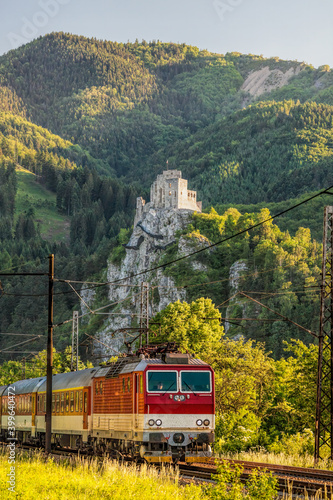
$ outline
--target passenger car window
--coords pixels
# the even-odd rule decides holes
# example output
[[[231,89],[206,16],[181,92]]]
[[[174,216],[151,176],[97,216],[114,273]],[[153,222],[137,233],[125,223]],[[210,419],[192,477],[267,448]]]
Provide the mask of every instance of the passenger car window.
[[[73,412],[74,412],[74,391],[71,391],[70,396],[70,411]]]

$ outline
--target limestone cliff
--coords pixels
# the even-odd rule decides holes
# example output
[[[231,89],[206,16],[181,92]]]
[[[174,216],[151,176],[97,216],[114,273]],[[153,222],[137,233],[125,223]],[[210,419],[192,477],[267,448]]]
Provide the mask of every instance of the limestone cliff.
[[[225,333],[228,333],[231,324],[227,321],[233,316],[233,311],[237,310],[241,310],[242,317],[245,317],[246,304],[244,303],[244,299],[238,296],[232,297],[239,291],[240,287],[241,278],[243,274],[247,271],[248,267],[246,261],[242,260],[237,260],[230,268],[229,275],[230,299],[228,303],[228,307],[225,314],[226,318],[227,318],[224,325]]]
[[[304,68],[304,64],[299,64],[294,67],[289,68],[286,72],[284,72],[278,69],[271,69],[267,66],[263,67],[262,69],[250,72],[243,84],[240,90],[250,93],[252,97],[257,97],[265,93],[282,87],[288,84],[290,79],[298,74]]]
[[[139,321],[141,292],[140,288],[141,282],[149,282],[151,291],[158,285],[158,292],[154,294],[154,300],[149,300],[149,316],[151,317],[172,302],[186,299],[186,291],[177,289],[172,278],[165,276],[161,269],[130,278],[128,277],[157,266],[164,251],[168,246],[176,242],[176,232],[185,229],[190,219],[192,211],[175,209],[155,208],[148,203],[141,214],[141,219],[136,223],[129,241],[125,247],[126,255],[119,265],[109,261],[107,273],[107,282],[123,280],[109,287],[109,303],[117,303],[111,311],[105,323],[104,329],[97,335],[98,340],[111,347],[109,351],[101,346],[100,350],[111,355],[116,351],[123,350],[124,333],[115,330],[137,326]],[[131,339],[127,334],[127,340]]]

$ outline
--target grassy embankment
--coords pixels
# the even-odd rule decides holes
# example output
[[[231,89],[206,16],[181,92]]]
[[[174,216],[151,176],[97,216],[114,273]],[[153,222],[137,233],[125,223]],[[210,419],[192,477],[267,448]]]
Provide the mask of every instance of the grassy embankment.
[[[270,474],[254,474],[247,483],[245,489],[239,478],[239,473],[233,473],[228,465],[222,466],[216,488],[209,485],[200,486],[193,484],[180,485],[178,473],[165,469],[159,470],[143,465],[138,469],[136,465],[122,465],[116,462],[107,460],[103,462],[78,458],[66,459],[53,459],[46,461],[43,455],[28,456],[26,452],[17,452],[15,467],[15,492],[8,491],[7,476],[9,470],[8,457],[3,447],[0,451],[0,499],[38,500],[124,500],[227,500],[270,500],[277,498],[275,480]],[[303,496],[293,496],[289,493],[284,493],[282,499],[287,500],[312,500],[305,491]],[[329,500],[331,493],[324,492],[316,495],[315,500]]]
[[[145,500],[208,500],[200,487],[191,484],[181,488],[178,485],[178,476],[173,476],[165,470],[161,471],[144,466],[138,471],[135,466],[126,466],[109,461],[99,464],[95,461],[89,463],[85,460],[75,459],[61,464],[51,460],[45,462],[42,457],[21,459],[18,455],[16,462],[16,479],[15,492],[10,492],[6,483],[10,467],[6,455],[0,455],[0,496],[1,500],[14,498],[22,500],[109,500],[132,500],[136,499]]]
[[[46,240],[52,242],[54,241],[68,243],[69,237],[70,221],[69,217],[59,214],[56,209],[56,195],[44,187],[40,184],[36,182],[36,176],[29,171],[19,167],[17,170],[18,185],[18,189],[16,197],[16,202],[15,219],[21,212],[28,211],[31,207],[35,213],[35,219],[40,225],[41,236]]]

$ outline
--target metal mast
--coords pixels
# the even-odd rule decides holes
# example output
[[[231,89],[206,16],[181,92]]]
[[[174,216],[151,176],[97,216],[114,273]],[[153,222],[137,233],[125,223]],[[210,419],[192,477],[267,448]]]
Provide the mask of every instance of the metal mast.
[[[322,266],[321,301],[318,364],[317,383],[316,421],[315,438],[315,462],[324,458],[323,454],[324,448],[329,449],[330,453],[330,459],[333,460],[333,352],[332,348],[333,330],[333,206],[326,206],[324,213],[323,257]]]
[[[72,335],[72,341],[71,362],[71,371],[78,371],[78,348],[79,342],[78,338],[79,330],[79,326],[78,311],[73,311]]]
[[[142,347],[142,334],[145,329],[146,333],[146,345],[148,345],[149,341],[149,286],[149,282],[141,282],[141,292],[140,315],[140,328],[141,332],[140,339],[140,347]]]
[[[47,369],[46,392],[46,396],[45,435],[45,453],[50,455],[51,451],[52,423],[52,386],[53,364],[53,305],[54,283],[54,254],[49,254],[49,282],[48,305],[48,329],[47,352]]]

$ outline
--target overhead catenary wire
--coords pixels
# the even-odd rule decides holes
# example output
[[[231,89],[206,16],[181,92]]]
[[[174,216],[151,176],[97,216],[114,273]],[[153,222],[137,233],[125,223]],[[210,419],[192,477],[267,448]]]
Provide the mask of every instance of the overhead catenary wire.
[[[94,310],[91,310],[87,313],[82,314],[78,316],[78,320],[79,319],[88,315],[89,314],[94,314],[103,309],[117,305],[124,302],[124,301],[129,300],[141,294],[141,292],[137,293],[120,300],[106,305],[101,307]],[[71,319],[63,321],[63,322],[56,324],[53,325],[53,329],[54,328],[73,322],[73,318],[71,318]]]
[[[333,189],[333,184],[327,188],[312,196],[290,207],[259,222],[221,240],[194,251],[188,254],[179,257],[173,260],[139,272],[120,278],[116,280],[102,283],[85,288],[88,289],[92,289],[108,285],[117,284],[125,280],[133,278],[159,269],[163,269],[170,265],[184,260],[198,254],[206,251],[250,231],[274,219],[283,215],[296,208],[303,205],[316,198],[325,194],[333,194],[328,191]],[[68,280],[58,280],[59,282]]]
[[[35,265],[36,263],[36,262],[32,260],[30,261],[24,262],[19,264],[15,266],[12,266],[9,268],[4,269],[0,270],[0,273],[6,273],[15,269],[22,268],[31,264]]]
[[[142,275],[149,272],[155,271],[159,269],[163,269],[168,266],[191,257],[198,254],[215,247],[223,243],[241,235],[258,227],[265,223],[270,221],[324,194],[333,194],[328,192],[333,186],[330,186],[324,190],[272,216],[239,232],[217,242],[168,262],[130,275],[117,280],[103,283],[98,283],[86,288],[80,290],[81,292],[86,289],[91,289],[107,285],[120,284],[121,281]],[[2,272],[0,275],[7,276],[11,276],[15,275],[18,276],[47,275],[47,273],[8,273]],[[118,301],[118,302],[104,306],[94,311],[90,309],[91,313],[95,313],[99,310],[116,304],[123,301]],[[72,321],[71,319],[53,326],[60,326]],[[72,292],[67,292],[68,293],[75,293],[83,300],[75,289],[72,286]],[[30,296],[44,296],[45,294],[26,294]],[[59,282],[67,282],[69,285],[69,280],[55,280]],[[27,341],[28,342],[35,340],[41,336],[38,336],[31,340]],[[24,264],[11,268],[13,269],[17,267],[23,267]],[[80,316],[80,318],[84,316],[90,313],[87,313]],[[131,298],[127,296],[124,300]],[[122,285],[126,287],[131,285]],[[63,294],[66,292],[57,292]],[[188,285],[191,286],[199,286],[197,285]],[[4,293],[0,296],[3,297]]]
[[[262,299],[269,298],[280,295],[286,295],[294,293],[301,294],[316,294],[320,293],[320,290],[305,290],[293,291],[287,290],[279,292],[251,291],[246,291],[246,290],[243,292],[248,293],[266,295],[266,297],[262,297]],[[239,294],[239,291],[233,295],[220,304],[219,304],[215,306],[216,308],[229,307],[229,305],[225,305],[229,302]],[[242,304],[246,304],[252,301],[246,300],[242,300]]]
[[[0,349],[0,352],[5,353],[5,352],[9,352],[8,350],[18,346],[23,345],[28,343],[33,342],[41,337],[40,335],[37,335],[33,338],[19,343],[9,346],[8,348]]]
[[[305,331],[311,335],[317,338],[318,338],[318,334],[317,334],[311,330],[308,329],[297,323],[289,318],[286,317],[269,307],[250,296],[246,294],[242,291],[240,291],[234,296],[240,295],[244,296],[251,301],[252,301],[265,308],[279,317],[289,322],[295,326]]]
[[[202,286],[206,286],[225,282],[229,282],[229,278],[224,278],[220,280],[215,280],[207,282],[196,283],[187,285],[173,287],[161,285],[151,285],[151,289],[171,289],[184,290],[190,288]],[[259,275],[271,272],[282,269],[287,269],[296,265],[294,264],[289,264],[283,267],[283,265],[268,269],[260,271],[256,270],[250,273],[242,274],[241,277],[246,278]],[[112,283],[108,282],[91,282],[71,280],[55,279],[55,282],[71,284],[90,284],[104,286],[108,285],[112,286]],[[26,297],[44,297],[48,295],[47,293],[35,294],[20,294],[7,292],[3,289],[3,295],[7,296]],[[72,291],[68,291],[54,292],[54,295],[63,295],[73,293],[79,294],[75,288],[71,286]],[[132,288],[136,288],[140,285],[136,284],[115,284],[113,285],[119,287]],[[80,292],[91,289],[92,288],[81,288]],[[316,285],[319,287],[321,285]]]
[[[0,335],[13,336],[17,336],[32,337],[36,337],[36,334],[28,334],[16,333],[0,332]],[[42,337],[42,335],[39,335],[39,337]]]
[[[173,287],[161,285],[156,285],[152,284],[150,288],[166,289],[175,288],[180,290],[199,286],[203,286],[225,282],[229,282],[229,278],[224,278],[220,280],[215,280],[207,282],[196,283],[187,285]],[[56,279],[54,280],[63,283],[86,284],[100,285],[102,286],[113,285],[119,287],[137,288],[140,285],[136,284],[122,284],[106,282],[96,282],[76,281],[70,280]],[[278,266],[265,270],[259,271],[257,270],[246,274],[242,274],[242,278],[247,277],[255,276],[259,274],[263,274],[274,271],[280,269],[286,269],[295,265],[293,264],[289,264],[285,266]],[[85,289],[83,287],[80,291]]]

